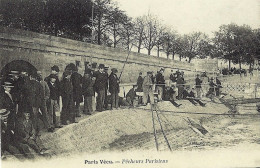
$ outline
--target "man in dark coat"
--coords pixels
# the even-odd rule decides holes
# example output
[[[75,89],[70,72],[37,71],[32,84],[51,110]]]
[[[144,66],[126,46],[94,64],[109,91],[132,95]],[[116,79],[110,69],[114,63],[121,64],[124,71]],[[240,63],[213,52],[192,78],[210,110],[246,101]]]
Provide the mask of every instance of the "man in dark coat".
[[[158,93],[158,101],[162,101],[163,96],[163,92],[165,84],[165,80],[163,74],[164,70],[163,68],[157,73],[156,77],[156,81],[157,85],[156,86],[156,90]]]
[[[138,102],[136,92],[138,86],[136,85],[134,85],[133,88],[130,89],[126,95],[126,99],[127,103],[131,106],[134,106],[138,104]],[[136,103],[135,101],[136,99]]]
[[[172,69],[171,72],[170,78],[171,82],[175,83],[176,81],[177,83],[177,76],[173,71]]]
[[[214,80],[212,76],[209,83],[209,87],[210,86],[208,93],[207,92],[207,97],[209,97],[213,102],[213,99],[215,95],[214,91],[215,93],[215,88],[217,85],[213,82]]]
[[[216,76],[216,85],[217,85],[215,89],[216,93],[216,96],[219,96],[220,94],[220,88],[222,88],[221,83],[221,82]]]
[[[199,77],[199,74],[197,74],[197,76],[195,80],[196,87],[197,97],[197,98],[201,98],[201,91],[202,87],[201,86],[202,81]]]
[[[109,103],[107,98],[108,94],[108,81],[107,81],[105,89],[105,94],[104,107],[107,111],[108,109],[108,103]],[[106,74],[107,79],[109,77],[108,72],[109,67],[105,67],[104,70],[104,71]]]
[[[71,79],[73,87],[73,98],[75,106],[75,109],[76,117],[81,117],[80,114],[80,104],[83,100],[82,93],[82,78],[81,74],[78,73],[78,69],[75,69],[77,70],[73,72],[71,76]]]
[[[104,71],[104,64],[100,64],[99,66],[99,70],[95,73],[96,80],[94,86],[95,90],[97,93],[98,94],[97,99],[97,105],[96,109],[100,112],[102,112],[104,109],[105,90],[105,89],[107,82],[108,79],[106,73]]]
[[[169,101],[176,107],[178,107],[182,105],[177,103],[176,102],[174,96],[175,92],[173,87],[166,87],[165,90],[165,95],[164,99],[165,101]]]
[[[4,91],[0,96],[0,109],[5,109],[10,112],[7,119],[7,128],[11,131],[13,131],[15,127],[16,115],[15,106],[12,95],[10,94],[11,90],[14,86],[10,83],[9,82],[5,82],[3,86],[4,87]]]
[[[116,73],[118,72],[117,69],[113,68],[110,70],[112,71],[109,77],[109,93],[110,91],[112,100],[111,104],[112,103],[111,105],[111,109],[115,108],[117,109],[118,107],[119,95],[118,95],[120,90],[119,89],[119,78],[118,78]]]
[[[20,101],[18,103],[18,111],[17,116],[19,117],[23,116],[23,112],[28,111],[28,112],[32,112],[32,107],[30,105],[30,92],[31,88],[30,83],[30,79],[27,72],[23,71],[22,71],[20,75],[20,77],[17,82],[19,84],[17,84],[20,91]]]
[[[178,97],[179,101],[181,99],[183,99],[183,95],[184,85],[184,81],[181,75],[179,75],[177,79],[177,83],[178,93]]]
[[[137,80],[137,87],[136,91],[139,92],[143,92],[143,86],[142,88],[143,82],[142,71],[141,73],[140,71],[139,76]]]
[[[49,119],[51,127],[51,129],[47,130],[52,133],[56,126],[56,128],[61,128],[60,117],[60,108],[59,103],[60,91],[58,83],[56,82],[57,76],[53,74],[52,73],[49,77],[50,80],[47,83],[50,90],[50,96],[47,104],[48,108]]]
[[[86,70],[82,81],[82,89],[84,97],[84,112],[83,110],[84,114],[86,114],[91,115],[93,112],[92,101],[94,94],[94,89],[93,87],[96,79],[97,78],[93,77],[92,76],[90,68],[89,70]]]
[[[7,152],[13,155],[17,158],[20,159],[24,159],[25,157],[29,158],[33,158],[33,155],[31,155],[29,150],[28,146],[22,144],[17,141],[14,136],[15,132],[12,130],[8,129],[7,125],[7,118],[10,113],[10,111],[8,111],[5,109],[0,109],[1,127],[1,156],[3,160],[5,157],[4,153]]]
[[[32,109],[32,113],[31,114],[33,124],[36,131],[36,134],[38,134],[40,130],[39,121],[39,110],[41,106],[44,102],[44,91],[42,85],[36,80],[36,76],[32,75],[30,75],[30,84],[29,82],[30,90],[29,98],[30,102],[30,105]]]
[[[63,125],[67,125],[69,120],[70,123],[76,123],[75,118],[75,109],[73,97],[73,86],[71,80],[71,73],[67,71],[65,71],[63,75],[63,78],[61,82],[60,81],[60,85],[62,100],[62,108],[61,117],[61,121]]]

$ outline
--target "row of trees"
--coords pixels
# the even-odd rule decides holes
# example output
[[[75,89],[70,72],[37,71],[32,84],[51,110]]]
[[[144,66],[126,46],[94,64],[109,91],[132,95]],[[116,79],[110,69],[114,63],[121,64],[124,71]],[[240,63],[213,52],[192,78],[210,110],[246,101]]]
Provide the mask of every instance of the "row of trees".
[[[222,25],[212,38],[201,32],[194,32],[189,34],[181,35],[170,27],[164,25],[160,19],[155,16],[150,14],[134,18],[127,16],[124,11],[120,10],[116,3],[110,0],[0,0],[0,21],[1,25],[10,27],[19,28],[32,31],[79,40],[85,41],[116,48],[123,48],[129,50],[133,44],[139,53],[145,48],[150,56],[153,50],[156,50],[159,58],[160,52],[164,52],[168,58],[174,58],[177,53],[180,60],[185,57],[189,62],[194,58],[204,58],[208,56],[224,59],[234,63],[247,63],[251,65],[255,56],[259,55],[259,49],[260,43],[259,30],[252,30],[248,25],[239,26],[235,24]]]

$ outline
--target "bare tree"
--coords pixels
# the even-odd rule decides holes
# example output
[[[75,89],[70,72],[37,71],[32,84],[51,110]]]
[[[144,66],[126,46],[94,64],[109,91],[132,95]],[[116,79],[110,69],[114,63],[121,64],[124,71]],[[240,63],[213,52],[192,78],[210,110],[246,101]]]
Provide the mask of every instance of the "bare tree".
[[[143,40],[144,48],[146,48],[148,51],[148,55],[151,55],[151,52],[153,48],[156,44],[157,40],[158,23],[158,19],[156,17],[149,14],[145,17],[144,38],[144,42]]]
[[[145,20],[145,16],[140,16],[142,17],[137,17],[134,21],[134,29],[135,33],[134,38],[134,43],[137,48],[137,52],[140,53],[141,50],[143,45],[144,36]]]
[[[163,34],[162,41],[162,50],[166,53],[167,57],[168,60],[170,55],[172,52],[172,58],[174,61],[174,57],[177,50],[177,32],[173,30],[170,28],[168,28],[168,30],[167,28]]]
[[[164,50],[163,49],[162,47],[161,49],[163,42],[163,40],[164,36],[163,36],[165,32],[165,28],[166,29],[162,24],[158,22],[156,33],[156,40],[155,44],[157,51],[157,57],[161,56],[160,55],[160,51]]]

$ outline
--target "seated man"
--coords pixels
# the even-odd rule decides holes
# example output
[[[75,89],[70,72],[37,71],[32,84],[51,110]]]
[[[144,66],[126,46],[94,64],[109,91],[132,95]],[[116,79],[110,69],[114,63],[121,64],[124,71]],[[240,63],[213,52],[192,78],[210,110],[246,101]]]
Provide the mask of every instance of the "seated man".
[[[197,105],[198,103],[202,106],[204,107],[205,105],[206,104],[200,101],[200,100],[195,98],[195,90],[193,87],[190,92],[188,92],[190,88],[191,87],[187,86],[186,89],[185,88],[183,93],[184,99],[185,99],[189,100],[193,105]]]
[[[175,102],[175,99],[176,95],[175,97],[176,91],[174,90],[174,86],[171,87],[167,86],[166,88],[165,86],[164,99],[165,101],[169,101],[176,107],[177,107],[181,106],[182,105]]]
[[[136,89],[137,89],[137,85],[133,85],[133,89],[132,87],[126,95],[126,99],[127,103],[131,106],[135,106],[137,103],[134,101],[137,100]]]
[[[17,122],[16,129],[16,141],[17,139],[20,143],[25,144],[29,146],[33,149],[38,153],[42,155],[48,149],[44,148],[44,147],[39,137],[40,136],[36,136],[36,132],[33,126],[33,125],[32,121],[30,117],[30,113],[26,112],[24,113],[24,117],[20,117]]]

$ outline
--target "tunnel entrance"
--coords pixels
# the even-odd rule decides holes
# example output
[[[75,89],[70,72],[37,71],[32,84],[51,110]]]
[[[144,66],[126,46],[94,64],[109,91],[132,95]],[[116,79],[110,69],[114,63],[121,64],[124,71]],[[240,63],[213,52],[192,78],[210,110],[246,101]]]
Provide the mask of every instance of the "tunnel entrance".
[[[33,65],[26,61],[20,60],[15,60],[5,65],[1,70],[1,71],[0,75],[2,76],[2,80],[3,80],[7,79],[8,75],[10,72],[11,71],[19,71],[20,74],[21,71],[25,71],[28,72],[29,75],[35,75],[37,74],[37,70]]]

